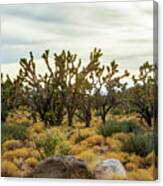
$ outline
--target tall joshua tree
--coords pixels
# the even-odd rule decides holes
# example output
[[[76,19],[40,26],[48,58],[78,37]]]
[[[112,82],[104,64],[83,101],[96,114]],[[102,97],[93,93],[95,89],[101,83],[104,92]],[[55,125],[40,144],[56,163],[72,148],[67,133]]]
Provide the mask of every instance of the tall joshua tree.
[[[98,71],[100,67],[99,68],[100,63],[99,59],[102,55],[102,54],[101,50],[93,49],[95,50],[91,52],[90,57],[90,62],[87,67],[83,69],[82,74],[83,74],[85,78],[85,82],[84,82],[82,87],[81,90],[79,98],[80,99],[80,103],[78,106],[78,110],[77,115],[81,120],[85,121],[85,125],[86,127],[90,127],[90,122],[92,117],[92,113],[91,113],[93,105],[93,97],[94,89],[96,85],[95,77],[94,74]]]
[[[55,73],[54,73],[52,68],[49,63],[48,56],[49,56],[49,52],[47,49],[43,55],[42,54],[43,61],[48,69],[48,73],[46,73],[43,75],[37,75],[36,70],[36,66],[34,60],[34,58],[32,52],[30,52],[30,57],[29,61],[23,57],[20,61],[21,68],[19,73],[19,77],[23,80],[26,86],[26,101],[27,103],[31,108],[34,114],[32,115],[35,116],[35,113],[39,113],[41,119],[45,122],[46,126],[53,125],[60,125],[63,119],[64,114],[64,108],[63,103],[60,98],[60,96],[58,92],[58,86]]]
[[[107,66],[106,71],[105,73],[104,71],[104,67],[101,68],[96,74],[97,79],[98,81],[94,97],[95,97],[94,101],[95,103],[95,107],[98,113],[102,120],[103,125],[107,124],[106,123],[106,116],[107,114],[111,109],[116,107],[116,106],[122,102],[121,97],[122,90],[124,90],[126,86],[126,83],[122,83],[121,80],[130,75],[126,69],[123,74],[120,76],[117,75],[118,71],[118,63],[117,65],[115,61],[110,62],[110,66]]]
[[[67,54],[64,50],[60,55],[55,54],[56,68],[56,78],[58,79],[59,83],[59,90],[67,112],[68,120],[68,126],[72,126],[73,122],[73,118],[76,112],[77,108],[81,108],[83,111],[83,107],[86,106],[86,105],[83,105],[83,100],[85,104],[87,104],[87,107],[90,107],[90,101],[88,104],[88,99],[86,99],[90,96],[87,91],[90,89],[90,84],[88,80],[88,77],[90,73],[98,68],[99,64],[98,58],[101,56],[101,50],[94,49],[90,56],[90,61],[87,66],[82,68],[81,65],[81,60],[80,58],[78,62],[76,62],[76,57],[78,56],[71,54],[68,50]],[[90,112],[84,118],[89,117],[88,121],[89,119],[90,121]]]

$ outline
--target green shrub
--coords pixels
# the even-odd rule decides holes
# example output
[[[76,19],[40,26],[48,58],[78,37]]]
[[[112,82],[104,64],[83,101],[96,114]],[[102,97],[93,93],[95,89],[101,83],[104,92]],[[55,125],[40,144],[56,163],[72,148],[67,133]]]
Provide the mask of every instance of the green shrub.
[[[136,134],[133,136],[132,136],[127,140],[123,143],[122,148],[121,150],[125,152],[132,153],[134,153],[141,156],[145,156],[147,155],[154,150],[157,154],[157,142],[156,137],[153,132],[147,132],[143,134]]]
[[[105,125],[100,126],[99,130],[98,128],[98,133],[99,133],[106,137],[106,136],[110,136],[114,133],[117,133],[122,132],[127,133],[132,132],[136,134],[137,133],[141,133],[145,130],[141,126],[134,121],[130,120],[128,121],[120,121],[122,122],[115,121],[111,121],[105,124],[107,125],[103,126]]]
[[[47,129],[45,138],[41,139],[39,136],[35,136],[34,140],[37,150],[38,148],[40,153],[42,149],[43,151],[43,155],[41,154],[42,158],[44,155],[44,157],[57,156],[68,155],[70,151],[70,147],[69,143],[66,139],[66,138],[67,137],[62,134],[57,133],[59,132],[54,133],[56,132],[48,130]]]
[[[2,123],[2,125],[1,129],[2,129],[1,133],[2,133],[1,137],[1,141],[2,143],[7,140],[12,139],[25,140],[27,137],[26,132],[27,126],[25,125],[18,124],[20,125],[12,124],[8,124]]]

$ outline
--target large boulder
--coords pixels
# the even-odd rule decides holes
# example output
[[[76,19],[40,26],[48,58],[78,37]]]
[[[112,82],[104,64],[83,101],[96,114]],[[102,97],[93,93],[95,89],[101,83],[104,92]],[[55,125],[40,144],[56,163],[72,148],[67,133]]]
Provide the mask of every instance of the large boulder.
[[[51,157],[44,160],[40,162],[36,168],[28,175],[28,177],[39,178],[57,178],[74,179],[90,179],[94,178],[94,177],[90,171],[88,170],[84,161],[78,160],[71,156],[66,156],[62,157]]]
[[[114,177],[122,178],[126,178],[126,171],[125,169],[119,160],[115,159],[108,159],[101,162],[101,163],[97,165],[95,171],[95,175],[96,179],[112,179]]]

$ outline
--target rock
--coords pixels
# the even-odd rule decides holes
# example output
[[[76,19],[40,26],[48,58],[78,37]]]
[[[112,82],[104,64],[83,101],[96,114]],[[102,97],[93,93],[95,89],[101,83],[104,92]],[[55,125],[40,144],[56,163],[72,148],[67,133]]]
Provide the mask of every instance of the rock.
[[[113,176],[116,176],[122,178],[126,178],[126,171],[125,169],[119,160],[115,159],[108,159],[101,162],[101,163],[97,165],[95,171],[95,175],[96,179],[112,179]]]
[[[51,157],[44,160],[40,162],[37,166],[28,176],[28,177],[39,178],[59,178],[76,179],[90,179],[94,178],[94,177],[91,172],[87,169],[86,165],[83,161],[75,159],[73,156],[65,156],[63,157]]]

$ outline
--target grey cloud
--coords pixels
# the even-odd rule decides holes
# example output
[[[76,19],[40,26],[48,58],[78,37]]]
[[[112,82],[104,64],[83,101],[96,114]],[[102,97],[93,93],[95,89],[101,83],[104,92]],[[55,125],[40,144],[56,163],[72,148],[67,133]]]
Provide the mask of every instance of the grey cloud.
[[[38,4],[6,5],[0,6],[0,13],[2,16],[2,41],[4,46],[2,48],[1,63],[10,63],[17,62],[20,57],[24,56],[28,56],[28,53],[31,49],[36,56],[36,58],[40,58],[42,52],[48,48],[53,52],[59,52],[63,49],[69,49],[78,53],[86,61],[88,54],[93,47],[101,47],[104,53],[104,61],[110,61],[114,59],[122,61],[123,64],[128,63],[131,68],[137,67],[138,65],[137,61],[143,62],[147,59],[151,60],[152,50],[152,24],[150,20],[152,17],[152,4],[148,6],[140,4],[140,6],[128,6],[129,3],[118,6],[113,3],[97,3],[93,4],[89,3],[60,3],[54,4]],[[133,62],[131,63],[131,58]]]

